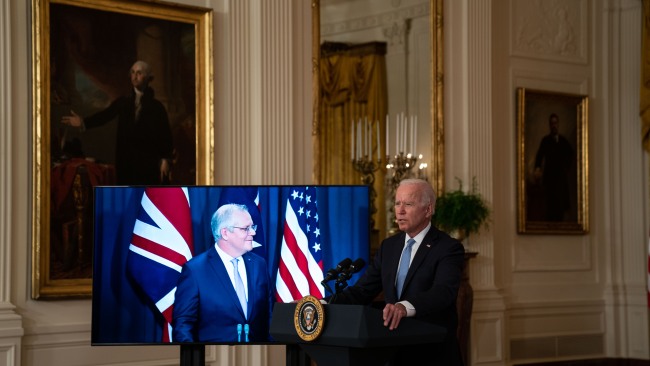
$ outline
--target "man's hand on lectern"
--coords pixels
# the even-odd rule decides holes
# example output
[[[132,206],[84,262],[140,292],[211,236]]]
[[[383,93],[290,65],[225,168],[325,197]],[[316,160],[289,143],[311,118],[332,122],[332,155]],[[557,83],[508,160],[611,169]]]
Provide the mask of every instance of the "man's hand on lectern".
[[[383,310],[384,326],[388,326],[389,330],[393,330],[397,328],[402,318],[407,316],[407,311],[404,305],[397,303],[399,304],[387,304]]]

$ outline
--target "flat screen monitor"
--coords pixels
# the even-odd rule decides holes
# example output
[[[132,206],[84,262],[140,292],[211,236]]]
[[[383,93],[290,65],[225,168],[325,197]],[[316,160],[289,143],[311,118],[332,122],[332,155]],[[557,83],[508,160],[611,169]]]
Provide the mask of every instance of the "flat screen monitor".
[[[321,283],[325,274],[344,260],[368,262],[370,235],[370,187],[363,185],[313,186],[158,186],[152,187],[130,186],[98,186],[94,188],[94,229],[91,345],[180,344],[277,344],[269,334],[255,334],[258,327],[254,320],[232,323],[231,312],[210,315],[211,336],[199,338],[198,333],[208,333],[208,329],[194,330],[194,338],[181,341],[174,331],[174,309],[195,314],[199,319],[208,313],[199,302],[236,300],[232,279],[234,272],[225,270],[226,261],[218,256],[210,220],[217,209],[227,203],[246,205],[255,226],[245,227],[239,235],[254,234],[251,252],[256,260],[263,259],[265,274],[247,272],[248,300],[267,292],[259,287],[257,279],[268,276],[268,303],[271,309],[275,303],[298,300],[307,295],[323,298],[332,295],[333,284]],[[184,270],[194,260],[196,265],[192,269],[194,277],[185,276],[181,287],[178,282]],[[353,284],[364,269],[349,275],[342,285]],[[231,227],[233,233],[239,232]]]

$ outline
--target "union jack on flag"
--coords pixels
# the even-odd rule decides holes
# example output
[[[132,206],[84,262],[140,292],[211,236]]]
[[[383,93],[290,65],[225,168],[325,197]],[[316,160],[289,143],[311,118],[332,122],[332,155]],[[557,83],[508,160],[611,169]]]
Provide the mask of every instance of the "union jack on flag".
[[[146,189],[142,197],[139,213],[134,225],[133,234],[127,258],[127,271],[138,284],[162,315],[164,319],[162,342],[172,342],[172,332],[171,323],[176,283],[181,271],[183,264],[193,257],[194,251],[190,205],[187,188],[171,187],[154,187]]]
[[[305,187],[303,188],[293,188],[287,201],[280,258],[276,282],[276,301],[281,302],[289,302],[300,299],[305,296],[311,295],[321,299],[324,295],[324,288],[321,284],[323,277],[323,266],[316,192],[315,187]]]

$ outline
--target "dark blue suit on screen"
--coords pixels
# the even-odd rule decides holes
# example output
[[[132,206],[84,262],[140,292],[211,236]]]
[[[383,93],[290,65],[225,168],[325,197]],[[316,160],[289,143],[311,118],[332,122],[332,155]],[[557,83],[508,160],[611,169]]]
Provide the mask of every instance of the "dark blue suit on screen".
[[[235,290],[225,267],[215,248],[214,247],[193,258],[184,265],[177,286],[173,314],[173,342],[220,342],[229,343],[246,342],[246,326],[248,326],[248,342],[262,342],[269,341],[269,328],[272,305],[272,296],[269,277],[267,271],[267,264],[264,258],[253,253],[249,252],[242,255],[246,269],[248,286],[248,319],[244,316]]]

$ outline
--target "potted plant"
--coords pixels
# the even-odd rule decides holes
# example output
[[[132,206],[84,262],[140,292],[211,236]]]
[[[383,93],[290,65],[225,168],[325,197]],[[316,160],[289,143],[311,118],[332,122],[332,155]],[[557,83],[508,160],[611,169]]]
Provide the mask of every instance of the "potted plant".
[[[477,190],[476,178],[474,176],[471,190],[467,192],[463,191],[463,184],[461,179],[457,178],[459,187],[455,190],[446,192],[439,196],[436,201],[435,213],[432,217],[432,224],[441,230],[446,232],[457,239],[461,241],[471,234],[479,232],[482,227],[487,227],[489,224],[490,209],[482,196]]]

